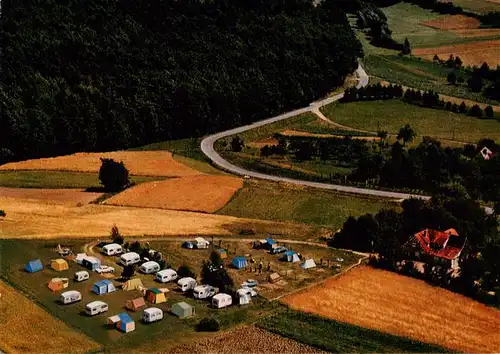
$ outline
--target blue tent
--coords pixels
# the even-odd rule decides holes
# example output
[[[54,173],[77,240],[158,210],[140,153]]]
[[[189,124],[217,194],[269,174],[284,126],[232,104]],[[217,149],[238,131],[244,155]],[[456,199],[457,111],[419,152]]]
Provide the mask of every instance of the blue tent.
[[[246,258],[242,256],[238,256],[233,259],[232,264],[235,268],[240,269],[244,268],[247,264],[247,260]]]
[[[270,250],[271,249],[277,245],[277,242],[275,241],[271,238],[265,238],[266,244],[264,246],[265,248]]]
[[[116,288],[113,283],[109,280],[105,279],[95,283],[94,284],[92,288],[92,291],[98,295],[100,295],[116,291]]]
[[[194,247],[193,243],[188,241],[186,241],[182,243],[182,247],[185,248],[189,249],[193,249]]]
[[[126,333],[135,330],[135,323],[131,317],[126,313],[120,313],[119,315],[118,313],[119,321],[117,324],[117,328],[122,331]]]
[[[39,258],[28,262],[25,268],[26,271],[32,273],[40,271],[43,269],[43,266]]]
[[[300,262],[300,259],[296,253],[297,252],[291,251],[287,251],[283,254],[282,259],[283,261],[292,262]]]
[[[90,256],[86,257],[82,260],[82,265],[86,268],[93,271],[101,266],[101,262],[98,258]]]

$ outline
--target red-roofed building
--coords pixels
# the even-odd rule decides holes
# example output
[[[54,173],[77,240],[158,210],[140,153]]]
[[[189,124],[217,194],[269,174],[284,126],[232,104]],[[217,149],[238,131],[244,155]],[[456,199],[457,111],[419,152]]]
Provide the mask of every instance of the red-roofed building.
[[[466,242],[466,238],[459,235],[456,230],[451,228],[445,231],[440,231],[429,229],[425,229],[415,234],[404,246],[405,252],[409,258],[422,262],[443,265],[455,269],[459,268],[459,258]]]

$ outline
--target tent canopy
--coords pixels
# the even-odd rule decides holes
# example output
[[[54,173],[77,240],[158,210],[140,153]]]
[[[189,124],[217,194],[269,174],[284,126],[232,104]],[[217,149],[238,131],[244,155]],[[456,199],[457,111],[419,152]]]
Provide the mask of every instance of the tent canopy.
[[[113,283],[109,280],[105,279],[97,282],[93,284],[92,291],[95,293],[99,295],[104,294],[115,291],[116,289]]]
[[[122,289],[125,291],[128,291],[137,290],[143,287],[143,284],[140,278],[135,278],[127,281],[122,285]]]
[[[126,308],[130,310],[135,311],[139,310],[140,308],[146,306],[146,304],[144,300],[145,299],[141,297],[132,300],[128,300],[126,303]]]
[[[304,269],[307,269],[316,267],[316,265],[313,259],[308,259],[300,266]]]
[[[37,260],[32,260],[28,262],[25,268],[26,271],[31,273],[41,271],[43,268],[43,266],[40,259],[35,259]]]
[[[242,256],[238,256],[233,259],[232,264],[235,268],[239,269],[244,268],[247,264],[247,260],[246,258]]]
[[[69,266],[65,259],[55,259],[53,260],[51,260],[51,268],[55,269],[53,270],[61,271],[69,269]]]
[[[166,298],[165,293],[156,288],[151,288],[147,290],[146,294],[146,298],[149,302],[157,304],[157,303],[161,303],[166,302]]]

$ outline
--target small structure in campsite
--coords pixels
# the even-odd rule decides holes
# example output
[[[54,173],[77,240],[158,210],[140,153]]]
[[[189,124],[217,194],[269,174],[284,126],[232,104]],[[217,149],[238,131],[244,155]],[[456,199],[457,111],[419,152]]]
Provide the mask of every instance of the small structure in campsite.
[[[305,262],[300,266],[304,269],[308,269],[316,267],[316,265],[313,259],[306,259]]]
[[[82,261],[81,265],[88,269],[93,271],[100,267],[101,265],[101,261],[99,258],[92,256],[86,256],[82,259],[81,263]]]
[[[35,259],[37,260],[32,260],[27,263],[25,267],[25,271],[32,273],[40,271],[44,268],[40,259]]]
[[[237,269],[241,269],[246,267],[248,263],[246,257],[242,256],[236,256],[232,261],[232,265]]]
[[[165,293],[161,291],[157,288],[151,288],[146,291],[146,300],[151,303],[156,304],[162,303],[167,301]]]
[[[201,237],[196,237],[195,240],[194,245],[195,243],[196,248],[201,249],[207,249],[210,243],[209,241]]]
[[[228,294],[223,293],[219,293],[212,298],[212,306],[215,308],[223,308],[231,305],[232,303],[232,297]]]
[[[241,305],[245,305],[250,303],[251,301],[251,290],[247,288],[241,288],[243,289],[238,289],[236,293],[239,300],[239,304]]]
[[[143,284],[140,278],[132,278],[134,279],[130,279],[124,283],[123,282],[122,289],[123,291],[127,291],[140,290],[145,287],[143,285]]]
[[[108,293],[110,293],[116,291],[116,287],[115,286],[110,280],[106,279],[102,280],[95,283],[94,284],[92,288],[92,291],[98,295],[102,295]]]
[[[57,271],[63,271],[69,269],[69,266],[66,260],[62,259],[53,259],[50,264],[51,268]]]
[[[179,303],[175,303],[172,307],[171,312],[180,318],[186,318],[191,317],[195,315],[195,308],[185,302],[177,302]]]
[[[119,319],[115,324],[116,328],[121,331],[127,333],[135,330],[135,323],[131,317],[126,313],[121,313],[117,315]]]
[[[274,272],[276,273],[271,273],[268,277],[268,281],[271,283],[275,283],[279,281],[281,277],[278,273]]]
[[[218,255],[219,255],[221,259],[226,259],[227,257],[227,252],[226,250],[221,248],[222,249],[217,249],[216,251]]]
[[[289,262],[300,262],[300,260],[296,252],[292,251],[286,251],[283,255],[281,259],[282,261]]]
[[[143,297],[140,297],[138,298],[126,301],[126,303],[125,307],[129,310],[135,312],[146,306],[146,304]]]
[[[68,287],[69,285],[69,279],[67,278],[52,278],[48,283],[48,287],[54,292],[59,291]]]
[[[153,307],[143,310],[143,314],[142,318],[144,323],[150,323],[158,321],[162,319],[163,319],[163,311],[158,308]]]

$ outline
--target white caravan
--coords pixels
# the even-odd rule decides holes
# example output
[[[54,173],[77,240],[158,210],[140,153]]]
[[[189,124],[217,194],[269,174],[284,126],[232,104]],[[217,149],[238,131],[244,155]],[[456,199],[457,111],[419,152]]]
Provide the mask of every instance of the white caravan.
[[[160,269],[160,267],[158,263],[153,261],[149,261],[144,263],[140,266],[140,271],[145,274],[149,274],[158,272]]]
[[[75,290],[70,290],[72,291],[67,291],[61,294],[60,297],[60,302],[63,304],[70,304],[76,302],[83,300],[82,299],[81,293]]]
[[[145,323],[149,323],[157,321],[163,319],[163,312],[161,309],[152,307],[151,308],[145,309],[143,312],[143,320]]]
[[[215,295],[219,292],[219,289],[211,286],[209,285],[198,285],[200,286],[196,286],[193,290],[193,294],[194,298],[199,299],[205,299],[211,297]]]
[[[181,291],[185,292],[189,290],[191,290],[195,288],[197,284],[196,280],[190,277],[186,277],[180,279],[177,284],[178,284],[181,290]]]
[[[231,305],[232,303],[232,298],[230,295],[223,293],[219,293],[212,298],[212,303],[213,307],[218,308],[223,308]]]
[[[126,266],[138,263],[139,262],[140,262],[140,255],[134,252],[129,252],[120,256],[120,261],[122,265]]]
[[[160,282],[163,283],[164,283],[177,279],[177,274],[175,270],[171,269],[164,269],[166,270],[162,270],[156,273],[155,279]]]
[[[92,316],[108,311],[108,304],[102,301],[93,301],[85,306],[85,311],[88,315]]]
[[[102,252],[106,255],[109,256],[120,254],[123,252],[122,247],[121,245],[114,243],[106,245],[102,248]]]
[[[89,273],[86,271],[79,271],[74,274],[74,280],[77,282],[81,282],[89,279]]]

